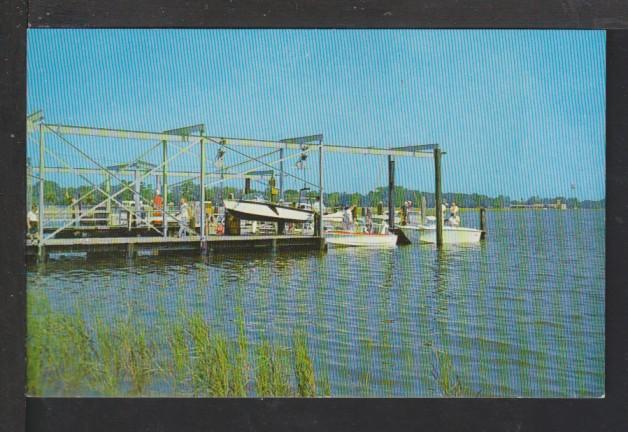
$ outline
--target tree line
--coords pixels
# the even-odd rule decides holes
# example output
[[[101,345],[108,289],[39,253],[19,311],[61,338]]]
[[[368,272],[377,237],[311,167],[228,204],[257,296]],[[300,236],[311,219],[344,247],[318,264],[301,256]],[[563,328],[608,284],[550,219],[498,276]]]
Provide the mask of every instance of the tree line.
[[[514,199],[507,195],[499,195],[495,197],[474,193],[447,192],[443,194],[443,200],[448,203],[455,202],[459,207],[466,208],[484,207],[489,208],[506,208],[516,204],[532,205],[537,204],[550,205],[558,202],[566,204],[568,208],[582,208],[599,209],[605,207],[605,199],[597,200],[582,200],[561,196],[543,198],[536,196],[526,198]],[[88,185],[74,186],[62,186],[54,181],[46,180],[44,184],[44,197],[46,205],[58,205],[69,204],[73,197],[77,199],[84,196],[82,202],[91,206],[106,199],[104,194]],[[324,204],[329,207],[338,207],[353,205],[364,207],[375,207],[380,202],[386,205],[388,201],[388,187],[382,186],[365,194],[357,192],[332,192],[324,193]],[[420,206],[421,197],[425,197],[427,207],[435,207],[435,197],[433,192],[414,190],[396,185],[393,198],[394,205],[398,207],[410,200],[416,208]],[[168,187],[168,201],[177,204],[182,197],[193,201],[200,200],[200,184],[187,180]],[[243,197],[243,189],[231,186],[216,186],[205,189],[205,199],[218,202],[232,194],[237,198]],[[120,193],[115,198],[120,201],[133,201],[133,189],[130,181],[110,185],[110,194]],[[288,189],[284,191],[284,201],[295,202],[300,198],[313,201],[319,193],[315,191],[300,191],[293,189]],[[157,192],[152,184],[141,183],[140,188],[140,195],[145,202],[151,202]],[[31,187],[32,202],[37,204],[39,191],[38,187]],[[266,190],[252,190],[251,194],[270,198],[267,187]],[[103,190],[107,190],[107,186],[104,182],[98,186]]]

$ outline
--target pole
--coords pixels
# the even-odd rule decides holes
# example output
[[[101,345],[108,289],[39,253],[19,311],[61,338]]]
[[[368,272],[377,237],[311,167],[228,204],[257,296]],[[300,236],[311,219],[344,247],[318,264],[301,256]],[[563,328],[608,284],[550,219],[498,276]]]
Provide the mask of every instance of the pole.
[[[319,209],[318,230],[321,237],[323,236],[323,148],[322,139],[319,142]],[[321,247],[323,246],[321,242]]]
[[[480,221],[481,239],[485,239],[486,235],[486,209],[482,206],[479,211],[480,219]]]
[[[200,142],[200,164],[201,162],[200,171],[200,189],[201,187],[200,195],[201,205],[200,218],[201,230],[200,228],[201,241],[204,242],[206,233],[205,226],[205,220],[206,216],[205,211],[205,189],[204,185],[205,171],[205,160],[204,141],[201,137]],[[201,135],[203,135],[203,130],[201,130]]]
[[[284,156],[284,147],[280,148],[280,172],[279,187],[280,191],[279,192],[279,196],[282,201],[284,200],[284,160],[283,162]]]
[[[388,192],[388,210],[389,214],[388,221],[389,229],[392,230],[394,229],[394,221],[395,217],[394,206],[394,201],[395,177],[395,162],[390,154],[388,158],[389,183]]]
[[[163,162],[162,171],[163,202],[162,209],[162,217],[163,237],[167,239],[168,233],[168,221],[167,217],[168,201],[167,164],[167,142],[165,139],[162,143],[162,164]]]
[[[45,160],[44,153],[45,155],[44,129],[43,124],[40,123],[39,150],[39,201],[38,224],[38,234],[39,238],[38,247],[38,253],[41,258],[44,251],[44,233],[43,228],[45,203],[44,200],[45,165]]]
[[[437,146],[433,149],[435,169],[435,204],[436,228],[436,242],[437,246],[442,246],[443,242],[443,222],[442,201],[441,178],[441,150],[439,146]]]
[[[106,208],[108,224],[111,224],[111,201],[110,197],[111,193],[111,176],[107,175],[105,183],[105,190],[107,194]]]
[[[135,216],[134,214],[135,222],[135,226],[139,225],[138,224],[138,217],[142,215],[141,209],[140,194],[140,181],[138,181],[139,177],[139,170],[137,166],[134,172],[134,200]]]
[[[424,225],[425,224],[426,212],[426,199],[424,195],[421,195],[420,202],[421,220],[421,224]]]

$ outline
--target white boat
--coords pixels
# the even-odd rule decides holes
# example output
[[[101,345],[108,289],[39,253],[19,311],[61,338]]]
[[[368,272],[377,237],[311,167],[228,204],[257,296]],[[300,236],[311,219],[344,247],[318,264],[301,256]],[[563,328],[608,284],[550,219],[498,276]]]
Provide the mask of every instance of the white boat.
[[[224,200],[225,209],[240,219],[249,220],[265,221],[288,222],[307,222],[313,218],[313,212],[309,210],[296,208],[264,201],[246,200]]]
[[[397,235],[390,233],[378,234],[380,233],[363,233],[350,231],[336,230],[325,232],[325,237],[326,243],[336,246],[361,247],[382,248],[391,248],[396,247],[397,239]]]
[[[455,226],[443,225],[443,243],[450,244],[476,243],[480,241],[482,232],[481,230],[471,228]],[[436,243],[436,218],[432,216],[427,218],[427,224],[423,225],[419,224],[415,225],[402,225],[398,226],[410,240],[414,240],[424,243]]]

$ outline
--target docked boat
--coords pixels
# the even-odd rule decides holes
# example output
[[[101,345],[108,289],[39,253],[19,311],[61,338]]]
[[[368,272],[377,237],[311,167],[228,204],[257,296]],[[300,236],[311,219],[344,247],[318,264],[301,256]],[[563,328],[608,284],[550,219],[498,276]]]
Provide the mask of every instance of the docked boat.
[[[477,229],[464,227],[443,225],[443,243],[448,244],[478,243],[481,238],[482,231]],[[419,224],[415,225],[402,225],[398,226],[409,239],[424,243],[436,243],[436,217],[427,217],[427,223],[424,225]]]
[[[325,237],[326,243],[336,246],[359,247],[384,248],[391,248],[396,247],[397,239],[397,235],[390,233],[385,233],[381,234],[377,233],[370,233],[336,230],[334,230],[325,232]]]
[[[282,222],[292,222],[301,223],[309,221],[313,218],[313,211],[307,209],[297,208],[265,201],[247,200],[224,200],[225,209],[238,218],[246,220]]]

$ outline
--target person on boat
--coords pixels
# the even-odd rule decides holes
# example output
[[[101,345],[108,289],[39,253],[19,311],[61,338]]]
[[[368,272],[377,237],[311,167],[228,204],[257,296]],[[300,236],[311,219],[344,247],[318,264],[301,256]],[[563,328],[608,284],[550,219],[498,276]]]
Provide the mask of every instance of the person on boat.
[[[178,217],[180,229],[179,230],[179,237],[184,239],[187,235],[187,228],[189,220],[189,206],[185,197],[180,198],[180,211]]]
[[[456,227],[460,225],[460,217],[452,212],[446,222],[447,225],[449,226]]]
[[[39,219],[38,215],[37,206],[33,205],[31,209],[27,214],[28,238],[32,240],[36,236],[38,235]]]
[[[407,224],[408,208],[408,201],[404,201],[403,205],[401,207],[401,225],[405,225]]]
[[[450,213],[453,215],[458,216],[459,210],[459,209],[455,202],[452,202],[451,206],[450,207]]]
[[[351,213],[350,212],[348,206],[344,206],[344,208],[342,216],[342,224],[343,230],[350,230],[352,219]]]
[[[373,231],[373,227],[372,212],[370,208],[366,209],[365,221],[365,225],[367,233],[371,234]]]
[[[382,214],[383,216],[383,203],[381,200],[377,205],[377,215],[381,216]]]

